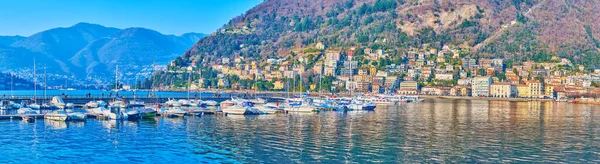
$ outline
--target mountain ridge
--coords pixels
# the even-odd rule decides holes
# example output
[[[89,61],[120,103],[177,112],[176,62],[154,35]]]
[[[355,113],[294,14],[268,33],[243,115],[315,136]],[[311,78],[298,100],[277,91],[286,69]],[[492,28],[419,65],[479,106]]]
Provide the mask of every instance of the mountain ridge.
[[[471,49],[469,55],[473,57],[501,57],[517,61],[532,60],[548,60],[553,56],[573,58],[576,63],[591,66],[600,64],[598,60],[600,45],[600,25],[596,22],[600,22],[600,2],[594,1],[528,0],[513,0],[473,1],[468,0],[452,1],[384,0],[325,0],[318,3],[308,0],[267,0],[230,21],[216,32],[200,40],[181,56],[183,62],[177,64],[185,66],[195,60],[207,58],[214,59],[209,61],[216,62],[221,57],[234,57],[241,56],[259,59],[278,57],[287,57],[321,42],[331,48],[346,48],[350,47],[388,49],[396,56],[415,48],[429,47],[439,49],[446,45]]]
[[[166,35],[153,30],[139,27],[121,29],[112,27],[106,27],[102,25],[82,22],[68,27],[60,27],[38,32],[28,37],[16,36],[0,36],[0,59],[4,64],[1,68],[7,71],[15,71],[30,67],[29,61],[23,64],[23,59],[28,59],[34,56],[38,59],[38,67],[47,69],[49,73],[82,79],[92,77],[106,81],[114,76],[114,64],[129,65],[123,68],[122,72],[139,72],[144,66],[149,66],[155,61],[159,64],[167,64],[171,60],[182,53],[199,39],[206,35],[199,33],[186,33],[179,36],[173,35]],[[154,58],[158,60],[148,60]]]

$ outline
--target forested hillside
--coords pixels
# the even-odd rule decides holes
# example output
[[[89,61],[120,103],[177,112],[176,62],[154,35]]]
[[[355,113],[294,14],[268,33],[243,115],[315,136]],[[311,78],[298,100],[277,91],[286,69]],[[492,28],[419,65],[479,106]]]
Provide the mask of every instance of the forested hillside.
[[[566,0],[497,0],[481,1],[459,0],[282,0],[267,0],[240,16],[233,19],[215,33],[201,40],[177,60],[177,65],[185,66],[195,59],[209,59],[204,62],[214,62],[224,56],[229,57],[243,56],[258,59],[280,56],[285,57],[297,52],[301,52],[321,41],[330,49],[336,49],[354,46],[388,50],[391,55],[405,54],[409,48],[421,48],[425,46],[439,48],[445,45],[471,49],[470,56],[496,56],[521,60],[535,59],[539,61],[548,60],[553,56],[568,57],[579,63],[589,66],[597,66],[600,61],[598,53],[600,46],[600,2],[596,1]]]

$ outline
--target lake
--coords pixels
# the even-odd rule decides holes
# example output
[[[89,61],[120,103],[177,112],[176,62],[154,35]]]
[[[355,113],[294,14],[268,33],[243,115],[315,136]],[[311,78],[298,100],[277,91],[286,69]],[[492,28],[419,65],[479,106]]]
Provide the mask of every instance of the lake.
[[[88,162],[113,163],[117,162],[156,163],[193,163],[206,162],[229,163],[391,163],[395,162],[410,163],[466,162],[470,163],[531,162],[559,162],[600,163],[600,110],[599,106],[561,103],[521,102],[466,100],[428,99],[424,102],[378,107],[375,111],[323,112],[312,114],[288,114],[253,116],[231,116],[209,115],[176,119],[160,118],[136,122],[104,121],[89,119],[85,122],[57,122],[38,120],[34,123],[26,123],[19,120],[0,120],[0,143],[2,143],[0,163],[71,163]]]

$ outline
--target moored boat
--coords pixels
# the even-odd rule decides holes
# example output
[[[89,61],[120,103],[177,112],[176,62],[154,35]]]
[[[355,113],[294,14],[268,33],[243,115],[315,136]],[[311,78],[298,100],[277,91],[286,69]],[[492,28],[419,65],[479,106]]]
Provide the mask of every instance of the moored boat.
[[[87,115],[83,113],[78,112],[74,112],[72,113],[68,113],[67,115],[69,120],[76,121],[85,121],[87,117]]]
[[[19,109],[18,109],[17,113],[20,114],[37,114],[37,112],[30,108],[21,108]]]
[[[64,121],[68,120],[68,116],[66,112],[61,110],[59,111],[55,111],[51,113],[45,114],[44,117],[45,119],[57,121]]]
[[[55,106],[60,109],[64,109],[66,105],[66,103],[62,100],[63,99],[57,96],[56,96],[52,98],[51,103],[54,107]]]
[[[202,101],[202,103],[206,104],[208,106],[217,106],[218,103],[216,101],[210,100],[206,100],[208,101]]]
[[[164,111],[163,113],[165,116],[172,117],[185,117],[183,116],[187,113],[180,107],[170,107],[169,109]]]
[[[226,100],[222,102],[221,101],[220,106],[221,108],[233,106],[234,104],[234,102],[230,100]]]
[[[245,107],[238,105],[232,105],[234,106],[222,107],[221,109],[223,113],[228,114],[239,115],[243,115],[247,113],[252,113],[247,109],[251,107]]]
[[[139,110],[138,109],[138,113],[141,118],[152,118],[156,117],[157,112],[153,109],[149,108],[143,108]]]

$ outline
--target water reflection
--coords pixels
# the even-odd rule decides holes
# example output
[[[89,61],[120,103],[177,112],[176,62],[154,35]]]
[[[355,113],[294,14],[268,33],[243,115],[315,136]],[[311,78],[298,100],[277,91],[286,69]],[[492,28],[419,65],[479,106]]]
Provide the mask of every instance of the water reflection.
[[[63,121],[58,121],[48,120],[44,120],[45,125],[46,125],[53,129],[63,129],[67,128],[67,123]]]
[[[2,143],[9,143],[1,153],[11,150],[22,151],[17,155],[8,157],[0,162],[14,162],[20,157],[26,158],[31,152],[48,152],[38,155],[42,158],[61,155],[50,150],[46,144],[55,142],[78,141],[77,148],[66,148],[60,152],[77,162],[93,159],[110,162],[146,162],[158,161],[184,163],[216,162],[231,163],[373,163],[378,162],[427,163],[450,162],[454,163],[511,162],[571,162],[598,163],[600,150],[600,110],[597,106],[547,102],[519,102],[467,100],[429,99],[422,103],[412,103],[393,106],[379,107],[373,112],[362,111],[279,114],[255,116],[235,116],[206,115],[201,117],[143,119],[137,122],[127,121],[106,121],[90,120],[80,123],[55,123],[43,121],[29,124],[18,121],[0,121],[0,128],[6,129],[7,133],[0,133]],[[34,131],[36,138],[28,138],[26,143],[4,141]],[[95,156],[113,156],[117,154],[123,158],[100,159]],[[32,127],[38,124],[45,125],[50,129]],[[78,154],[89,154],[85,159]],[[70,149],[78,153],[64,152]],[[58,160],[51,160],[47,162],[61,162]]]

